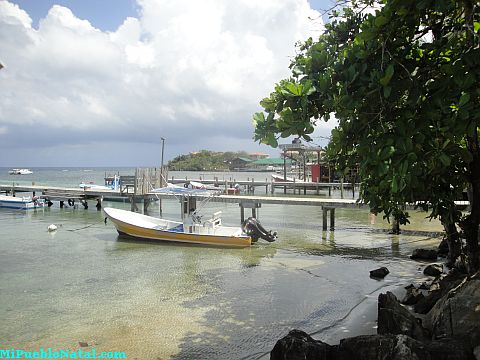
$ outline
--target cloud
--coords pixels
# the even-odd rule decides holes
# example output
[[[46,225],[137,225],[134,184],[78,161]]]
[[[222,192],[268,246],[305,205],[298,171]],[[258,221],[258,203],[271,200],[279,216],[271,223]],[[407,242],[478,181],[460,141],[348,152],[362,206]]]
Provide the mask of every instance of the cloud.
[[[160,135],[167,138],[171,156],[210,147],[219,150],[260,150],[253,142],[252,114],[260,109],[258,102],[272,91],[274,84],[289,74],[288,63],[295,53],[294,42],[318,35],[318,13],[310,8],[307,0],[262,1],[244,0],[233,1],[213,0],[198,1],[188,0],[167,1],[159,0],[138,0],[140,11],[138,18],[128,17],[115,32],[104,32],[94,27],[86,20],[77,18],[68,8],[55,5],[39,23],[38,29],[33,28],[29,15],[15,4],[0,0],[0,52],[5,68],[0,70],[0,130],[0,150],[14,160],[17,146],[25,147],[25,137],[32,136],[43,141],[30,142],[32,165],[57,165],[55,158],[40,158],[40,154],[58,153],[63,144],[71,156],[72,164],[57,164],[63,166],[81,164],[87,151],[95,151],[91,144],[107,143],[113,152],[100,156],[102,163],[84,165],[105,165],[116,162],[115,153],[134,153],[143,161],[156,161],[158,155],[146,150],[159,142]],[[24,157],[29,151],[21,150]],[[311,18],[316,19],[313,27]]]

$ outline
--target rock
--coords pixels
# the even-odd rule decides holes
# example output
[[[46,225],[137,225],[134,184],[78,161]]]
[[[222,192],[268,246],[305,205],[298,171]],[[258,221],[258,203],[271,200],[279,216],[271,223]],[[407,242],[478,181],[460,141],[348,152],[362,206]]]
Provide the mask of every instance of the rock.
[[[420,299],[418,303],[414,305],[414,311],[420,314],[427,314],[433,307],[441,297],[445,295],[449,291],[460,284],[466,276],[456,271],[452,270],[447,274],[436,279],[431,283],[430,288],[429,294],[423,298],[425,299]]]
[[[353,359],[358,360],[382,359],[403,360],[419,359],[452,360],[463,360],[472,358],[471,352],[464,348],[461,343],[451,340],[434,341],[425,343],[419,341],[405,335],[370,335],[366,336],[359,336],[342,340],[338,346],[338,351],[337,356],[328,360],[349,360]]]
[[[336,348],[335,347],[320,341],[314,339],[306,333],[300,330],[291,330],[287,336],[277,341],[270,354],[270,359],[273,360],[313,360],[332,359]]]
[[[401,305],[393,293],[388,292],[385,294],[380,294],[378,300],[378,324],[377,333],[382,334],[407,335],[418,340],[424,340],[429,338],[429,332],[421,326],[421,321],[413,316],[406,308]]]
[[[424,296],[421,290],[417,289],[414,287],[409,287],[407,290],[405,295],[401,302],[402,304],[407,305],[413,305],[417,303],[422,299],[424,298]]]
[[[82,347],[87,347],[90,345],[86,342],[79,341],[79,346]]]
[[[462,343],[451,339],[443,339],[424,343],[405,335],[394,335],[390,334],[358,336],[341,340],[339,345],[330,345],[314,339],[301,330],[291,330],[289,334],[277,342],[270,354],[270,360],[360,360],[381,359],[404,360],[416,359],[441,360],[459,360],[474,359],[471,351],[464,347]]]
[[[451,337],[463,341],[467,341],[470,347],[474,348],[480,345],[480,272],[470,278],[466,278],[456,287],[445,293],[439,301],[434,306],[426,318],[426,322],[432,328],[434,338]]]
[[[428,260],[436,260],[437,258],[437,251],[432,249],[415,249],[410,257],[411,259]]]
[[[414,310],[416,313],[423,314],[427,314],[441,297],[442,295],[442,291],[438,289],[436,290],[430,291],[427,296],[425,296],[419,300],[415,305],[414,303]]]
[[[425,275],[432,276],[436,276],[434,277],[441,275],[443,272],[443,265],[439,264],[431,264],[427,266],[426,266],[423,272]]]
[[[473,360],[474,358],[472,351],[464,342],[451,339],[440,339],[424,343],[425,348],[429,352],[431,360],[458,360],[469,359]]]
[[[410,346],[397,346],[398,342],[406,341],[406,336],[400,334],[401,340],[397,339],[397,336],[388,334],[389,335],[375,335],[359,336],[341,340],[339,345],[340,359],[354,359],[358,360],[379,359],[396,359],[395,354],[398,350],[403,356],[398,359],[414,359]],[[418,355],[418,359],[423,359],[427,357],[428,353],[422,353]]]
[[[423,282],[419,287],[419,289],[424,290],[428,290],[430,289],[430,285],[425,282]]]
[[[383,267],[373,270],[370,271],[370,277],[380,279],[385,277],[389,272],[388,268],[384,267]]]

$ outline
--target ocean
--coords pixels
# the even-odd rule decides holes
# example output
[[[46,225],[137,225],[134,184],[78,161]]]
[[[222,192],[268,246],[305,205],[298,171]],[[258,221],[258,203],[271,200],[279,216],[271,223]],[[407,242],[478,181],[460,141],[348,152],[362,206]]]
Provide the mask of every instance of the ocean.
[[[294,328],[313,334],[314,338],[332,343],[357,332],[361,321],[361,332],[376,333],[375,322],[363,316],[360,309],[375,307],[378,293],[408,285],[411,281],[424,282],[423,264],[409,259],[412,249],[420,247],[434,248],[439,244],[441,227],[438,221],[429,221],[424,213],[412,212],[411,224],[402,228],[401,235],[388,234],[390,224],[377,215],[373,224],[368,211],[359,209],[336,209],[336,231],[322,231],[322,210],[317,207],[264,205],[259,209],[259,218],[263,226],[279,233],[275,243],[259,242],[247,249],[229,249],[138,241],[120,237],[111,223],[104,224],[104,215],[94,207],[60,208],[57,202],[52,207],[28,212],[0,209],[0,349],[22,349],[36,351],[40,349],[79,349],[125,353],[128,359],[266,359],[275,342]],[[103,184],[104,175],[133,175],[134,168],[32,168],[34,174],[21,176],[8,175],[8,168],[0,168],[0,184],[29,184],[76,187],[82,180]],[[207,173],[169,172],[169,178],[200,177],[225,179],[269,179],[269,173]],[[224,225],[240,225],[240,210],[237,204],[210,203],[203,209],[206,216],[221,210]],[[180,207],[176,200],[163,200],[163,218],[179,219]],[[387,266],[391,273],[383,280],[369,279],[369,270]],[[131,204],[105,201],[103,205],[129,209]],[[161,216],[157,205],[150,206],[150,215]],[[58,231],[51,233],[46,230],[50,224],[58,225]]]

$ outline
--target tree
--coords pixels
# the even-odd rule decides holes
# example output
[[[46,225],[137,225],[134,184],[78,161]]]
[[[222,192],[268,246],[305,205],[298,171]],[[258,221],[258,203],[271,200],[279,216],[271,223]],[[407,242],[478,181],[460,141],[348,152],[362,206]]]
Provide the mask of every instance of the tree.
[[[255,140],[275,146],[278,138],[296,134],[308,140],[318,119],[328,120],[333,112],[340,124],[333,130],[328,152],[339,168],[345,170],[359,163],[362,182],[361,197],[375,213],[383,212],[387,218],[392,217],[401,223],[408,223],[408,214],[404,209],[404,203],[414,203],[430,212],[430,217],[439,217],[446,230],[452,263],[461,252],[457,224],[464,232],[467,245],[467,263],[471,271],[478,269],[478,229],[480,222],[480,153],[478,129],[480,121],[480,51],[479,46],[480,12],[479,5],[472,0],[384,0],[373,13],[364,10],[376,4],[370,1],[356,1],[335,16],[317,42],[310,39],[298,45],[298,53],[290,65],[292,76],[279,82],[270,96],[260,102],[266,113],[254,114]],[[467,186],[471,191],[471,212],[464,217],[454,204]]]

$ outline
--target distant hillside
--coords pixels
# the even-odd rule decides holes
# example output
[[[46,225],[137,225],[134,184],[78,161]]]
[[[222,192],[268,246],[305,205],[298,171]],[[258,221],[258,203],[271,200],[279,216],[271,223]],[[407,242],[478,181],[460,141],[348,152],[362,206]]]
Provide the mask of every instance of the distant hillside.
[[[214,152],[206,150],[202,150],[198,152],[178,156],[168,163],[169,170],[174,171],[208,171],[229,170],[231,161],[236,158],[241,157],[248,157],[247,153],[243,151],[239,152]]]

